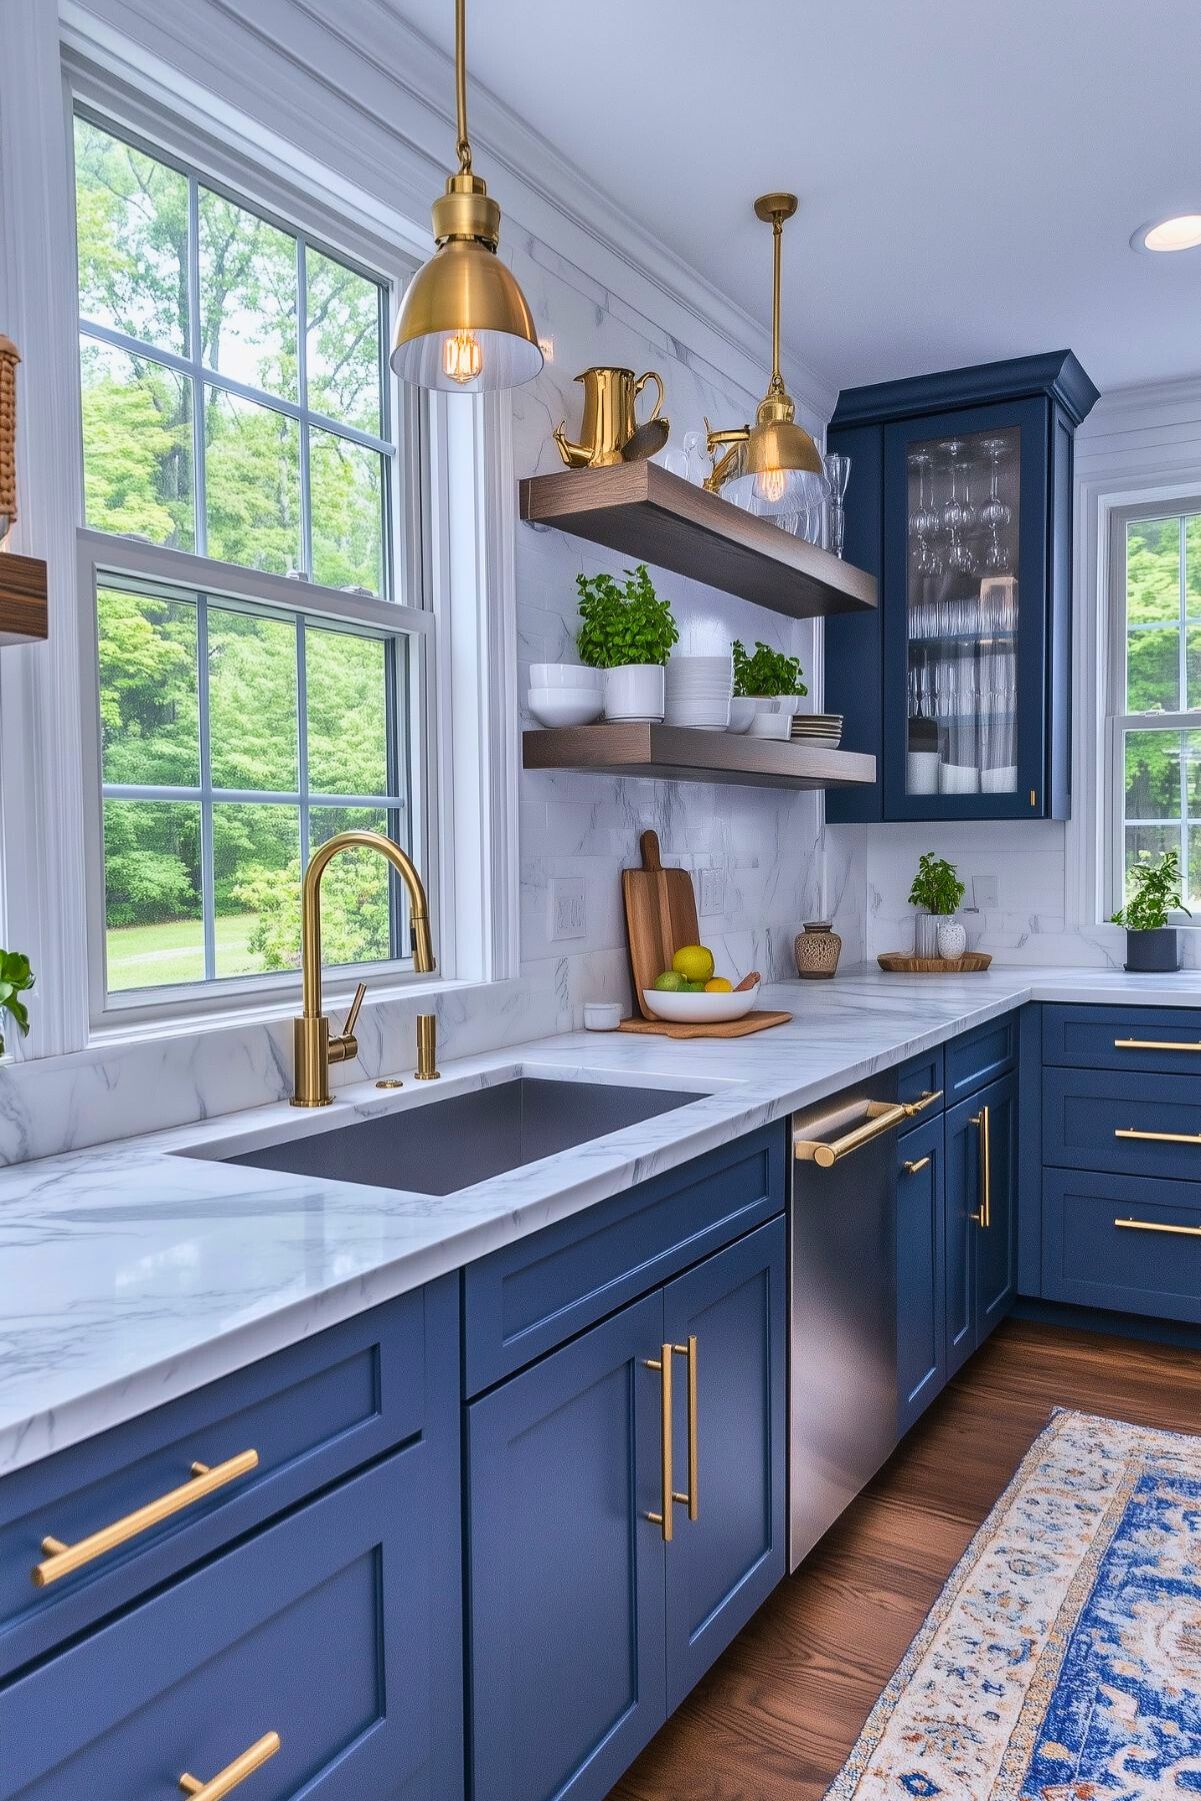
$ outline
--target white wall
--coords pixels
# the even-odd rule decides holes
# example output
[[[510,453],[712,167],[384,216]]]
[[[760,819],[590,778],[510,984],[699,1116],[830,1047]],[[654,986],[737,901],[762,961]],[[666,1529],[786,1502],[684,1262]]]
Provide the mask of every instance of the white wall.
[[[1201,380],[1113,392],[1103,397],[1078,431],[1076,446],[1073,685],[1074,701],[1073,817],[1070,821],[830,827],[831,858],[846,872],[848,931],[863,930],[866,955],[913,947],[913,914],[906,900],[919,852],[929,849],[953,862],[969,888],[964,906],[972,908],[976,880],[995,881],[996,901],[965,915],[970,940],[1004,963],[1120,966],[1124,957],[1124,933],[1103,922],[1104,905],[1098,855],[1103,737],[1105,634],[1103,595],[1106,508],[1175,493],[1195,492],[1201,481]],[[1201,968],[1201,929],[1184,933],[1185,962]]]

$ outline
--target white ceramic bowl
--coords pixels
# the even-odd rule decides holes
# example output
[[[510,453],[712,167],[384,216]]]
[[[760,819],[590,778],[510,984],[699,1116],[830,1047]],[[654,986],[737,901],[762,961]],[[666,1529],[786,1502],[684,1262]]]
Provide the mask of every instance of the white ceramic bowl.
[[[543,727],[571,727],[592,723],[600,718],[602,710],[602,698],[600,692],[581,688],[560,688],[556,689],[530,689],[528,697],[529,711]]]
[[[749,735],[761,738],[785,741],[791,738],[791,714],[781,713],[768,713],[757,711],[752,716],[749,727]]]
[[[742,734],[748,731],[756,712],[755,702],[752,698],[736,696],[731,699],[728,725],[727,729],[732,733]]]
[[[585,1030],[594,1031],[615,1031],[619,1028],[623,1012],[621,1005],[615,1002],[591,1001],[584,1004],[583,1014]]]
[[[683,993],[652,989],[643,991],[644,1001],[654,1016],[672,1023],[695,1024],[712,1024],[730,1022],[741,1018],[753,1009],[759,990],[759,983],[751,989],[726,993]]]
[[[600,693],[602,685],[602,670],[578,664],[532,664],[530,675],[530,690],[557,689],[586,689]]]

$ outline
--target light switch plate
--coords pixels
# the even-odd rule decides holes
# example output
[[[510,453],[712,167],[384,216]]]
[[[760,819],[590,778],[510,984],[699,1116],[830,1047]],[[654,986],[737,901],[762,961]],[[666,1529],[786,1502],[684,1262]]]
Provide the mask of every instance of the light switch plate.
[[[725,894],[726,876],[722,869],[707,867],[700,870],[700,900],[699,911],[701,916],[721,915],[725,910]]]
[[[584,877],[580,876],[552,877],[550,885],[550,936],[553,943],[583,938],[586,934],[586,890]]]

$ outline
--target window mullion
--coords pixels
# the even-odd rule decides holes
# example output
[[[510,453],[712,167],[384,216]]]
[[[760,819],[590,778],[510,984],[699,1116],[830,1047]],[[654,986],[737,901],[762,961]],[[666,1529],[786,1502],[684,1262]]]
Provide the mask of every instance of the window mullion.
[[[307,680],[306,623],[304,615],[298,613],[296,622],[297,729],[298,733],[297,754],[298,785],[300,798],[299,811],[300,861],[302,872],[307,869],[311,850],[307,717]]]
[[[190,176],[188,190],[189,333],[189,353],[195,370],[192,378],[193,444],[194,541],[197,555],[204,556],[207,551],[207,485],[205,461],[205,389],[201,371],[202,346],[199,229],[199,188],[196,178]]]
[[[306,244],[302,234],[296,233],[296,244],[298,310],[297,321],[297,350],[298,392],[301,414],[298,430],[301,521],[301,553],[304,572],[311,580],[313,573],[313,534],[312,529],[310,433],[308,418],[307,334],[307,273]]]
[[[200,777],[201,876],[205,979],[211,982],[216,974],[214,836],[211,757],[207,595],[200,593],[197,597],[197,656]]]

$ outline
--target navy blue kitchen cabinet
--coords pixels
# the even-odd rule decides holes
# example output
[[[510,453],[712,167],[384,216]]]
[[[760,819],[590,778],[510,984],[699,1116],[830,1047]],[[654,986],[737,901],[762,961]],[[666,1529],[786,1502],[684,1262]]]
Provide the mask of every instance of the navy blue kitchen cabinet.
[[[784,1485],[785,1231],[778,1218],[601,1323],[470,1403],[467,1412],[472,1801],[598,1801],[784,1572]],[[690,1426],[696,1432],[696,1457],[689,1457]]]
[[[899,1139],[897,1177],[897,1353],[898,1435],[907,1431],[945,1384],[947,1369],[946,1322],[946,1248],[943,1115],[941,1111]]]
[[[845,715],[844,744],[877,756],[877,783],[828,793],[825,813],[831,822],[921,819],[1066,818],[1070,811],[1070,654],[1072,475],[1075,431],[1098,394],[1072,353],[1065,351],[842,391],[828,434],[828,447],[852,458],[847,500],[846,555],[878,578],[881,604],[873,614],[832,616],[825,629],[827,703]]]
[[[1017,1257],[1017,1076],[1010,1073],[948,1111],[945,1117],[945,1215],[946,1375],[952,1376],[992,1331],[1010,1307],[1015,1293]]]

